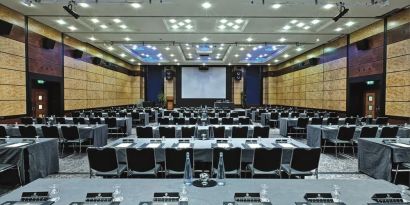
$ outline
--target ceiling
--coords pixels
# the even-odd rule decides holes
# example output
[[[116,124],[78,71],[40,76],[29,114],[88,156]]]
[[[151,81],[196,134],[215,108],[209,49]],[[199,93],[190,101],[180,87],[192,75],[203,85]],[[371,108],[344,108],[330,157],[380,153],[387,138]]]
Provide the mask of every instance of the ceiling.
[[[233,64],[277,64],[335,38],[341,35],[349,33],[377,21],[377,17],[397,8],[408,6],[408,0],[373,0],[377,4],[371,4],[371,0],[317,0],[317,4],[312,0],[135,0],[97,0],[77,0],[74,10],[80,15],[80,19],[75,19],[64,10],[63,6],[68,4],[69,0],[42,0],[38,2],[33,1],[31,6],[24,5],[21,0],[0,0],[0,3],[80,40],[89,43],[106,51],[132,64],[172,64],[191,65],[208,64],[212,65]],[[345,4],[346,8],[350,9],[346,16],[335,22],[331,19],[339,13],[336,3],[341,1]],[[334,6],[328,9],[323,8],[327,3]],[[205,2],[209,3],[207,9],[203,7]]]

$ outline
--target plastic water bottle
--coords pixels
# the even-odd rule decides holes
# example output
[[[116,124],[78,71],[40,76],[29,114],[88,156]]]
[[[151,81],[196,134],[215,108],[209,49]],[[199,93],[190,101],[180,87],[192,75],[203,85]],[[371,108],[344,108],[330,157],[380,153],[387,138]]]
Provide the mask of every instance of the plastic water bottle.
[[[220,186],[224,186],[225,184],[225,170],[224,166],[223,153],[221,152],[219,157],[219,161],[217,169],[217,184]]]
[[[184,184],[187,185],[191,185],[192,183],[192,171],[190,159],[189,152],[187,152],[186,155],[186,159],[184,173]]]

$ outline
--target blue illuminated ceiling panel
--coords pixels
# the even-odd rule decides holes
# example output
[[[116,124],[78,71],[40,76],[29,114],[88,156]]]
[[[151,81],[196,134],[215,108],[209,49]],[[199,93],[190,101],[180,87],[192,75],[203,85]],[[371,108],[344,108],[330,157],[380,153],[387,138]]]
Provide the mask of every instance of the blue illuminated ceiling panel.
[[[164,63],[169,62],[169,61],[155,46],[147,45],[127,44],[122,46],[135,57],[139,59],[141,61],[145,63]]]
[[[240,63],[265,63],[273,58],[274,58],[283,52],[287,47],[287,45],[276,45],[266,44],[268,45],[263,45],[255,46],[244,56],[241,58]]]

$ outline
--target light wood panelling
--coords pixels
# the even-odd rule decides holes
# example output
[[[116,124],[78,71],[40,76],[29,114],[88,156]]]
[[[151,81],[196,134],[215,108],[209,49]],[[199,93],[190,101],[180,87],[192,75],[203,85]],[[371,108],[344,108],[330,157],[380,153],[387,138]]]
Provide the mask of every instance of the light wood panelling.
[[[241,93],[243,92],[244,88],[244,81],[243,76],[239,81],[232,78],[232,91],[233,103],[236,105],[240,105],[242,104]],[[243,70],[242,71],[243,73]]]
[[[24,28],[24,15],[23,15],[0,4],[0,19],[8,22],[19,26]]]
[[[382,20],[378,21],[354,32],[350,34],[350,43],[352,44],[363,39],[370,37],[383,32],[384,30],[384,24]]]

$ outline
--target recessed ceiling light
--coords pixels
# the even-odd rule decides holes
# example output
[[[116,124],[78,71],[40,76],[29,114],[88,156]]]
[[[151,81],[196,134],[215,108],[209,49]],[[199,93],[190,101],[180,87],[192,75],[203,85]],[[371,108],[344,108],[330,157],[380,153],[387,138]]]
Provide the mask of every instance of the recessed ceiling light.
[[[279,60],[277,59],[275,59],[274,62],[279,62]]]
[[[175,23],[178,22],[174,19],[170,19],[169,22],[171,23]]]
[[[129,41],[132,40],[128,37],[125,37],[124,39],[125,41]]]
[[[230,66],[233,64],[229,63],[227,64]]]
[[[200,5],[205,9],[208,9],[212,7],[212,4],[209,2],[205,2]]]
[[[176,29],[180,28],[179,27],[179,26],[175,24],[171,26],[171,28]]]
[[[170,57],[174,57],[174,54],[170,54]]]
[[[245,55],[249,58],[250,58],[253,56],[249,53]]]
[[[239,54],[235,54],[235,57],[238,58],[239,56]]]
[[[78,5],[84,8],[86,8],[90,7],[90,5],[86,3],[78,3]]]
[[[250,37],[249,37],[245,40],[249,42],[253,41],[254,40]]]
[[[55,21],[57,22],[57,23],[61,25],[65,25],[66,23],[64,20],[60,19]]]
[[[189,30],[193,28],[193,26],[189,24],[184,27]]]
[[[334,30],[337,32],[339,32],[343,30],[343,28],[339,27]]]
[[[283,37],[278,40],[281,42],[283,42],[287,40],[287,39]]]
[[[276,46],[272,46],[272,50],[276,51],[275,50],[278,48]]]
[[[252,50],[254,50],[254,51],[258,49],[257,47],[253,47]]]
[[[138,65],[141,65],[141,63],[138,63]]]
[[[227,27],[224,25],[220,25],[217,27],[221,30],[223,30]]]
[[[242,47],[238,50],[243,51],[245,49]]]
[[[165,51],[166,49],[167,51],[171,49],[169,47],[165,47]]]
[[[236,18],[235,23],[239,24],[243,23],[244,20],[240,19],[237,19]]]
[[[180,64],[178,61],[177,65],[179,66]]]
[[[29,7],[34,7],[34,5],[31,0],[24,0],[20,2],[22,3],[20,4],[24,4],[22,5]]]
[[[279,4],[273,4],[272,7],[274,9],[278,9],[283,5]]]
[[[247,62],[247,66],[250,66],[252,64],[248,63]]]
[[[288,58],[290,56],[288,54],[284,54],[283,56],[284,58]]]
[[[184,26],[186,24],[183,22],[179,22],[178,25],[180,26]]]
[[[136,60],[134,59],[130,59],[130,62],[134,62]]]
[[[178,62],[178,59],[174,59],[174,62]]]
[[[310,29],[310,26],[305,26],[304,29],[306,30]]]
[[[91,18],[93,19],[89,19],[95,24],[100,22],[99,19],[95,18]]]
[[[290,23],[295,24],[299,21],[295,19],[291,21],[290,22]]]
[[[126,29],[128,27],[124,24],[119,26],[123,29]]]
[[[238,25],[234,25],[232,28],[236,30],[237,30],[241,27]]]
[[[120,19],[116,18],[112,20],[116,23],[121,23],[122,21]]]
[[[131,3],[130,5],[135,8],[140,8],[141,6],[141,4],[139,3]]]
[[[297,47],[295,50],[299,52],[303,50],[301,47]]]
[[[220,47],[217,49],[222,50],[223,50],[223,47]]]
[[[234,24],[235,23],[229,22],[226,24],[230,27],[232,27]]]
[[[110,46],[106,48],[111,51],[115,49],[111,46]]]
[[[187,51],[188,50],[192,49],[190,47],[186,47]]]
[[[69,30],[74,31],[78,29],[74,26],[69,26],[68,29],[71,29]]]
[[[125,56],[126,58],[126,54],[122,53],[119,55],[124,58]]]
[[[98,40],[93,36],[92,36],[88,39],[92,41]]]
[[[287,30],[291,29],[291,26],[287,25],[286,24],[283,28],[283,30]]]
[[[105,29],[109,28],[104,24],[101,24],[100,27],[104,29]]]
[[[299,27],[303,27],[305,24],[302,22],[299,23],[295,26]]]
[[[321,21],[317,19],[315,19],[311,21],[312,25],[313,23],[314,25],[319,23]]]
[[[350,21],[345,24],[345,25],[349,27],[355,24],[355,22]]]
[[[191,19],[185,19],[184,21],[187,23],[191,23],[192,22]]]
[[[322,7],[325,9],[330,9],[334,7],[336,5],[332,4],[326,4]]]
[[[209,39],[207,37],[203,37],[201,40],[205,42],[207,42]]]
[[[158,63],[158,66],[162,65],[160,64],[162,63]]]
[[[225,24],[225,22],[226,24],[228,20],[226,19],[221,19],[220,22],[221,23]]]
[[[318,38],[317,37],[316,42],[319,42],[321,40]]]

